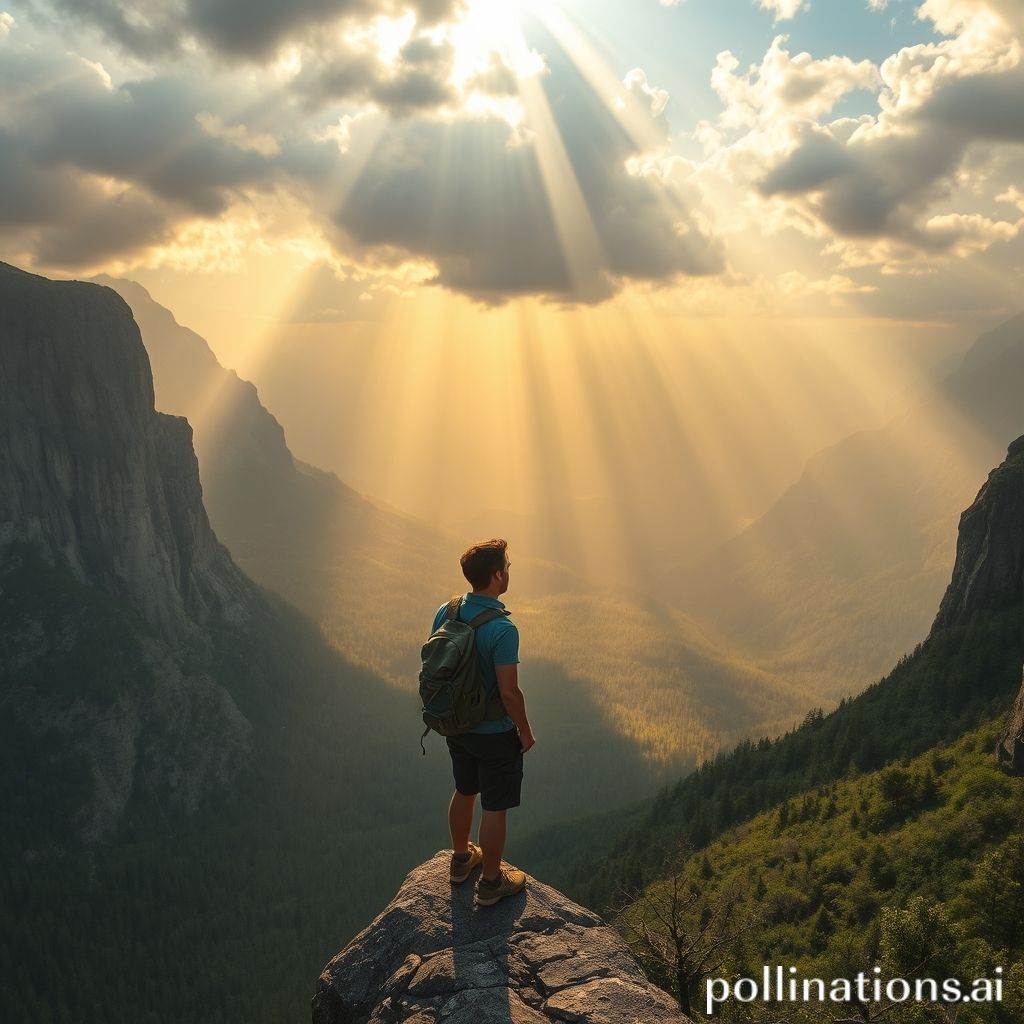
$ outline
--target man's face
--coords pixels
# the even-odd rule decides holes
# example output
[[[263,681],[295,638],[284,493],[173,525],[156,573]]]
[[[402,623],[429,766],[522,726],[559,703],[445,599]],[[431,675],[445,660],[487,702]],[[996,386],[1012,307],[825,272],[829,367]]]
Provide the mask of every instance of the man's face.
[[[510,562],[506,559],[504,568],[496,573],[496,576],[500,584],[500,594],[504,594],[507,590],[509,585],[509,574]]]

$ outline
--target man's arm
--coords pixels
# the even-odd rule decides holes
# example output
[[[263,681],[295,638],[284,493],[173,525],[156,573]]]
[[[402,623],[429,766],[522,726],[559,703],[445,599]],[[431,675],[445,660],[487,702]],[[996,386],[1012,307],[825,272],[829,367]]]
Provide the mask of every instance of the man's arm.
[[[536,742],[526,714],[525,699],[518,683],[518,664],[508,664],[495,666],[499,692],[507,713],[515,724],[519,731],[521,745],[524,753],[530,749]]]

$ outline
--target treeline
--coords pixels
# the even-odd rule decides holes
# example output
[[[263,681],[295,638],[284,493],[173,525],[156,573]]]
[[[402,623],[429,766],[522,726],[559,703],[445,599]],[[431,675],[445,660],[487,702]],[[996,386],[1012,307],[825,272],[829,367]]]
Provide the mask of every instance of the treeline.
[[[1006,777],[996,766],[991,752],[1000,723],[995,721],[913,759],[893,763],[878,771],[804,791],[727,833],[701,851],[673,859],[663,866],[668,877],[641,890],[617,921],[652,978],[703,1018],[707,977],[761,979],[764,964],[795,968],[798,978],[853,979],[859,972],[882,979],[958,979],[968,993],[976,979],[1001,980],[1001,1001],[970,1006],[970,1021],[1015,1024],[1024,1017],[1024,780]],[[785,1006],[785,1018],[795,1023],[852,1019],[910,1024],[957,1019],[958,1006],[935,998],[925,985],[926,1002],[917,1005],[855,1004],[853,1000]],[[724,1021],[760,1020],[769,1008],[762,999],[746,1005],[733,1000],[717,1008],[715,1017]]]

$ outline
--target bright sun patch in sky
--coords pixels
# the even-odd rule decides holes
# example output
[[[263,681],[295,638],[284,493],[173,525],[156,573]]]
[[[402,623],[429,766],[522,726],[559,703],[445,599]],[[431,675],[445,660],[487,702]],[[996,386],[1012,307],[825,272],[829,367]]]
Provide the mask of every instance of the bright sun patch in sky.
[[[527,46],[523,27],[530,17],[541,17],[545,5],[531,0],[473,0],[467,6],[465,16],[453,28],[451,37],[455,50],[455,74],[457,79],[463,81],[494,67],[496,58],[510,68],[518,78],[536,74],[544,68],[543,59]]]

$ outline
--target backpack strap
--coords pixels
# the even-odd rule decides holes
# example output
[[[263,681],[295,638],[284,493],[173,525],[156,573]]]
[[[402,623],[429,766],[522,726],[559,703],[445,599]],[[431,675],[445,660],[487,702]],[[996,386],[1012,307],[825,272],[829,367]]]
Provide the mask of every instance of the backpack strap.
[[[450,599],[447,606],[445,616],[445,620],[458,620],[461,606],[463,601],[463,597],[459,595]]]
[[[490,607],[481,612],[467,623],[474,630],[483,625],[498,618],[511,616],[511,612],[506,609],[501,609]]]

